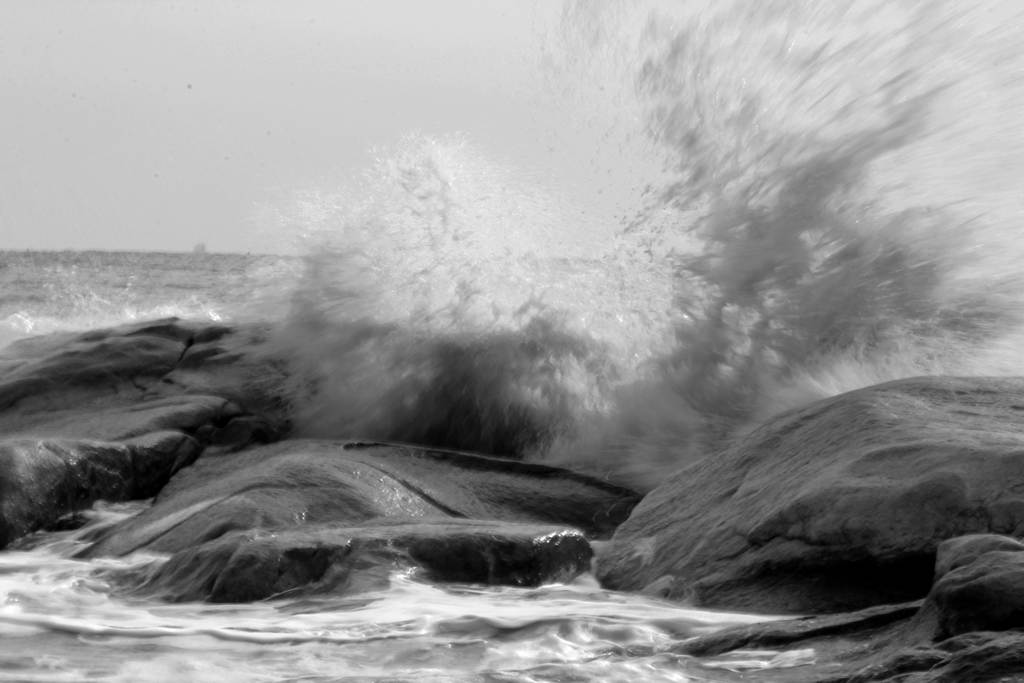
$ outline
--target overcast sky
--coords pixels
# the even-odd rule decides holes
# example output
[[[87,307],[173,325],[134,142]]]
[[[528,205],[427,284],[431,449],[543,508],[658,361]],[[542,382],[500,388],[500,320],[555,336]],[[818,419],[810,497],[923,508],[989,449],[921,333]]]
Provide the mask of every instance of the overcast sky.
[[[371,147],[395,143],[405,132],[443,133],[461,131],[508,154],[539,144],[523,122],[530,116],[529,92],[536,59],[536,22],[549,20],[556,4],[513,0],[220,1],[206,0],[5,0],[0,11],[0,248],[187,250],[200,241],[217,251],[268,250],[253,220],[258,202],[355,172],[366,165]]]

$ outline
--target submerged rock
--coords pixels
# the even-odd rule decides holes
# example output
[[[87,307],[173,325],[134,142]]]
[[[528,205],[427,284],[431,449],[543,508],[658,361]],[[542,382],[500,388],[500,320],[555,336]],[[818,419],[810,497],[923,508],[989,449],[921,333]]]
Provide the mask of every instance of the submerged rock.
[[[1024,535],[1024,379],[949,378],[932,377],[901,380],[844,394],[774,418],[724,450],[682,470],[644,499],[598,559],[598,574],[605,585],[622,590],[653,590],[700,605],[774,613],[827,613],[922,598],[929,591],[938,544],[957,535],[987,532]]]
[[[130,582],[142,580],[132,593],[172,600],[208,600],[214,602],[243,602],[308,592],[329,592],[336,594],[386,587],[389,573],[397,569],[418,568],[432,581],[525,586],[569,580],[588,568],[592,550],[581,532],[563,527],[474,520],[447,519],[408,521],[392,520],[356,527],[343,527],[310,525],[275,531],[231,532],[196,547],[181,550],[140,577],[127,577]]]
[[[113,528],[86,553],[121,555],[136,551],[177,552],[237,530],[279,529],[310,524],[360,525],[376,518],[459,518],[569,525],[595,536],[608,536],[640,499],[634,492],[565,470],[491,457],[386,444],[367,444],[312,440],[290,440],[229,455],[204,458],[174,478],[147,511]]]
[[[118,443],[98,441],[46,439],[17,439],[0,441],[0,549],[22,535],[50,526],[65,514],[88,507],[97,500],[120,501],[147,498],[156,494],[174,473],[193,462],[202,449],[194,439],[178,432],[159,432]]]

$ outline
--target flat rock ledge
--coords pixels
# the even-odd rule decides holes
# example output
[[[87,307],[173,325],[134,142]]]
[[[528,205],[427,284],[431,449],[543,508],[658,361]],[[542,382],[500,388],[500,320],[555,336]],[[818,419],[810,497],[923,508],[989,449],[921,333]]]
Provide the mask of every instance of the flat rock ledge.
[[[592,553],[589,543],[579,530],[563,527],[474,520],[441,519],[408,521],[385,520],[359,527],[307,526],[276,531],[260,530],[228,533],[212,541],[174,553],[166,562],[157,562],[154,567],[117,577],[134,594],[174,601],[244,602],[314,593],[340,594],[369,591],[386,586],[392,572],[413,569],[430,581],[519,586],[531,586],[569,580],[588,569]]]
[[[727,656],[731,652],[769,648],[789,652],[813,650],[812,663],[786,669],[759,672],[759,680],[864,683],[871,681],[942,682],[983,681],[1024,681],[1024,544],[1010,537],[982,534],[950,539],[939,545],[932,588],[925,599],[909,603],[874,607],[851,613],[792,619],[731,628],[686,641],[678,652],[701,657]]]

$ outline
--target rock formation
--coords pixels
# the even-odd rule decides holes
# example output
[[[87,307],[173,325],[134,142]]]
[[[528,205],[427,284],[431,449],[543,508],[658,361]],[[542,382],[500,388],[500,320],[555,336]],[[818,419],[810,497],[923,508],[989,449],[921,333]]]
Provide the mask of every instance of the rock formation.
[[[1024,379],[928,377],[897,381],[851,392],[778,416],[672,476],[643,500],[632,491],[564,469],[453,450],[392,443],[294,438],[287,399],[275,391],[289,369],[261,347],[267,332],[259,326],[232,327],[165,320],[85,333],[26,339],[0,351],[0,547],[18,543],[35,531],[72,526],[75,513],[101,500],[154,499],[140,514],[92,532],[82,557],[151,553],[155,560],[105,572],[119,591],[148,598],[240,602],[314,593],[337,594],[377,590],[398,570],[430,580],[527,586],[569,579],[586,570],[597,547],[597,576],[609,587],[746,612],[814,615],[728,629],[682,642],[679,654],[715,658],[740,650],[774,648],[799,665],[759,672],[760,681],[919,681],[1018,680],[1024,664],[1024,425]]]
[[[141,514],[103,531],[82,556],[122,555],[138,551],[173,554],[143,572],[116,576],[124,590],[180,599],[247,601],[300,590],[364,590],[396,568],[418,569],[433,580],[529,585],[570,578],[588,569],[592,553],[588,538],[608,538],[640,499],[634,492],[559,468],[461,452],[382,443],[289,439],[286,400],[273,392],[285,370],[260,348],[263,330],[167,320],[79,334],[26,339],[7,348],[0,359],[0,548],[34,531],[54,527],[68,514],[102,501],[156,498]]]
[[[937,548],[945,539],[972,533],[1023,534],[1024,526],[1024,379],[929,378],[896,381],[840,395],[774,418],[736,441],[731,447],[683,469],[645,498],[599,558],[598,577],[608,586],[623,590],[647,590],[702,606],[776,613],[826,613],[922,598],[930,589]]]

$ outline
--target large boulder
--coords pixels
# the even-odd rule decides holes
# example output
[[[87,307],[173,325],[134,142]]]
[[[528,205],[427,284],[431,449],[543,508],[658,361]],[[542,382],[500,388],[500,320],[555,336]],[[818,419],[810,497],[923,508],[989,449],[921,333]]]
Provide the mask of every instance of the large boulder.
[[[199,326],[170,319],[74,334],[59,334],[20,340],[3,349],[3,374],[0,380],[0,411],[17,406],[24,410],[54,410],[82,403],[100,395],[137,394],[144,386],[173,370],[185,351],[194,341],[196,333],[223,334],[227,328],[219,328],[212,332]]]
[[[16,439],[0,441],[0,549],[29,532],[47,528],[68,513],[88,507],[98,500],[119,501],[147,498],[156,494],[174,473],[193,462],[202,450],[194,439],[178,432],[159,432],[117,443],[99,441]]]
[[[935,606],[938,624],[935,637],[955,636],[972,631],[999,631],[1024,628],[1024,543],[1008,537],[987,534],[967,536],[949,540],[940,545],[936,569],[936,580],[929,595],[929,602]]]
[[[432,581],[534,586],[547,582],[569,580],[588,568],[592,553],[589,544],[580,531],[563,527],[474,520],[446,519],[413,521],[385,520],[357,527],[310,525],[273,532],[262,530],[229,533],[201,545],[185,549],[137,575],[120,577],[135,585],[132,593],[177,601],[245,602],[305,592],[330,592],[335,595],[386,586],[389,574],[396,569],[418,569]]]
[[[159,495],[151,508],[115,527],[86,551],[86,555],[122,555],[140,550],[169,553],[178,552],[235,531],[317,525],[357,526],[378,518],[462,518],[575,526],[594,537],[608,537],[639,500],[637,493],[558,468],[456,452],[421,449],[409,446],[310,440],[291,440],[228,455],[205,457],[176,476]]]
[[[973,532],[1024,535],[1024,379],[950,378],[933,377],[902,380],[843,394],[773,418],[723,451],[681,470],[644,499],[598,559],[598,575],[605,585],[616,589],[653,591],[700,605],[775,613],[835,612],[922,598],[929,592],[937,548],[943,540]]]
[[[260,330],[167,319],[81,333],[62,333],[19,340],[0,351],[0,547],[29,532],[50,526],[62,516],[98,501],[153,497],[177,470],[195,460],[201,452],[223,452],[277,439],[285,429],[278,398],[258,390],[273,385],[274,367],[259,352]]]
[[[756,680],[766,683],[857,683],[880,682],[920,683],[1005,682],[1024,680],[1024,634],[1018,630],[1002,631],[976,631],[933,641],[929,629],[921,627],[921,615],[929,610],[927,605],[918,613],[918,602],[897,605],[875,607],[848,614],[819,616],[733,627],[687,640],[674,649],[679,653],[700,658],[707,663],[736,661],[739,657],[749,658],[752,652],[774,654],[772,667],[756,671]]]

